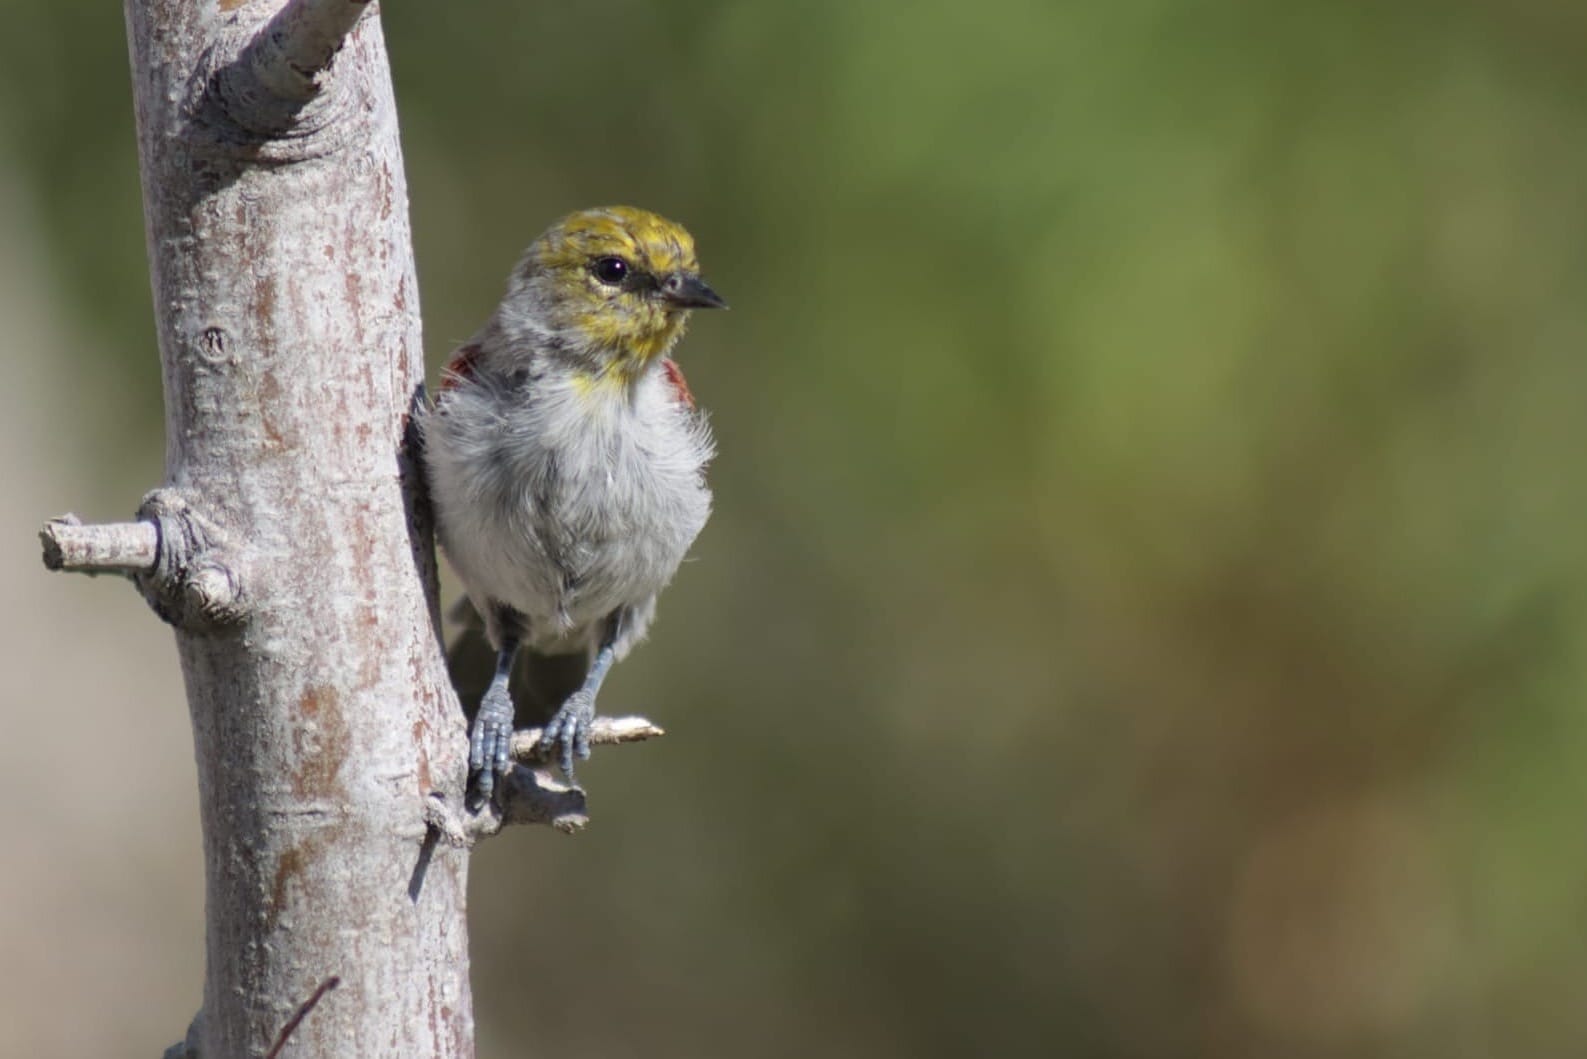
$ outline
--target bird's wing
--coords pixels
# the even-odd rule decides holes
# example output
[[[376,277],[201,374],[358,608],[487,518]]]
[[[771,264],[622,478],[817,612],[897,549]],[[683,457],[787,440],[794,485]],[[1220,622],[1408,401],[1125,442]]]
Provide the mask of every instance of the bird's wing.
[[[444,367],[439,380],[438,389],[442,394],[474,376],[481,349],[477,343],[470,343],[458,348]]]

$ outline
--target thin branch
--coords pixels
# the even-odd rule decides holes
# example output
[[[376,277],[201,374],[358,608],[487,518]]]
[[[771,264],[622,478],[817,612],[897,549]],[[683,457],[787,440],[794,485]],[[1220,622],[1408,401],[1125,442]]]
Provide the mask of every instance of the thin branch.
[[[157,614],[177,627],[205,627],[237,621],[244,609],[244,557],[225,545],[225,535],[215,523],[199,512],[179,489],[161,487],[145,497],[136,522],[85,525],[72,513],[49,521],[40,531],[44,565],[51,570],[129,574]]]
[[[158,551],[158,531],[154,523],[145,521],[84,526],[75,515],[69,514],[46,522],[39,535],[43,550],[43,562],[47,569],[97,573],[132,574],[147,571],[155,565]]]
[[[259,32],[244,50],[241,65],[257,77],[261,86],[281,100],[299,104],[307,102],[318,92],[317,75],[327,69],[353,27],[368,9],[368,0],[290,0]]]
[[[590,739],[591,745],[611,745],[641,741],[662,736],[666,731],[646,718],[636,716],[620,717],[595,717],[591,723]],[[534,764],[549,760],[555,755],[541,746],[543,729],[538,727],[516,729],[511,740],[510,755],[513,761],[524,764]]]
[[[425,800],[424,816],[432,832],[456,848],[470,848],[480,839],[497,833],[506,825],[541,824],[569,834],[582,830],[588,823],[588,809],[583,789],[565,783],[545,761],[550,755],[540,749],[541,727],[516,730],[511,742],[511,756],[517,766],[509,770],[504,786],[498,789],[497,801],[461,811],[437,791]],[[642,717],[596,717],[591,724],[591,744],[610,745],[640,741],[665,735],[663,729]]]
[[[325,94],[327,104],[339,94],[326,91],[333,62],[362,16],[373,9],[368,0],[289,0],[228,59],[225,55],[212,83],[213,100],[232,123],[268,140],[288,134],[303,135],[336,124],[330,119],[336,107],[311,119],[310,107]]]
[[[507,825],[541,824],[569,834],[580,831],[588,824],[588,810],[584,790],[563,784],[548,768],[517,765],[510,769],[497,789],[496,800],[478,806],[461,809],[438,792],[433,792],[425,800],[423,813],[431,832],[454,848],[470,849],[481,839],[497,834]],[[410,880],[410,896],[416,887],[414,880]]]
[[[579,787],[566,785],[548,766],[531,766],[517,765],[507,773],[505,787],[500,793],[500,816],[491,805],[473,817],[471,823],[478,835],[490,834],[506,825],[539,824],[570,834],[583,830],[589,821],[585,792]]]

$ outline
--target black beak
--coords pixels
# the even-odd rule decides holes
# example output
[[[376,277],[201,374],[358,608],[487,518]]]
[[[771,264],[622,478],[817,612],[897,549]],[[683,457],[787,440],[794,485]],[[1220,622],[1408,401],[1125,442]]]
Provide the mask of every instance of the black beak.
[[[668,275],[660,285],[660,297],[671,306],[679,308],[724,309],[728,308],[726,301],[698,276],[681,272]]]

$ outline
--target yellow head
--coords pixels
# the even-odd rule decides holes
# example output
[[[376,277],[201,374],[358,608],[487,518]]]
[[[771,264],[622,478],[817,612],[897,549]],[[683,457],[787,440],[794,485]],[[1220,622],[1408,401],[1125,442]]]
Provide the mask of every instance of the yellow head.
[[[640,208],[618,206],[579,211],[557,222],[530,246],[518,268],[509,296],[555,344],[600,372],[631,378],[656,359],[666,354],[681,336],[692,308],[725,308],[725,303],[701,278],[692,236],[679,225]]]

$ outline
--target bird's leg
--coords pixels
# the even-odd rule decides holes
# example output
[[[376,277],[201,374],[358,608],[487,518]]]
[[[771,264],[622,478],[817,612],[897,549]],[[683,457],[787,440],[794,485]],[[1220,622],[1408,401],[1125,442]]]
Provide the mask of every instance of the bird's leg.
[[[470,742],[470,773],[474,780],[479,803],[491,801],[498,778],[504,777],[509,767],[509,754],[515,710],[510,691],[510,680],[520,645],[520,632],[516,622],[503,621],[495,671],[490,684],[482,697],[472,728]]]
[[[549,752],[555,752],[560,766],[570,783],[575,784],[574,765],[575,756],[582,761],[590,757],[590,728],[595,715],[596,696],[615,659],[615,645],[621,632],[623,612],[618,609],[607,618],[598,650],[582,685],[563,703],[544,728],[540,744]]]

